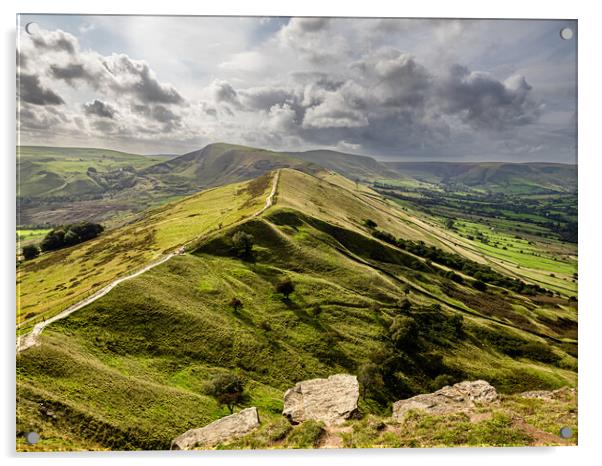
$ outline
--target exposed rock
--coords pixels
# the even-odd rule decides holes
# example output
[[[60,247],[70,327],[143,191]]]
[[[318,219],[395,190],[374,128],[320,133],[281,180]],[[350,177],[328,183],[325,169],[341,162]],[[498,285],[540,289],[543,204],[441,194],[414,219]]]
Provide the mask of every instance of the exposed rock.
[[[576,389],[568,387],[564,387],[559,389],[550,391],[543,390],[529,391],[521,393],[517,396],[524,398],[535,399],[539,399],[547,401],[558,400],[565,400],[569,398],[576,393]]]
[[[190,430],[172,440],[171,450],[186,450],[191,449],[198,445],[209,446],[228,440],[240,437],[250,432],[254,429],[259,426],[259,417],[256,407],[251,407],[234,414],[224,417],[204,427]]]
[[[428,394],[422,394],[408,399],[395,402],[393,406],[393,417],[398,420],[402,420],[405,414],[411,410],[421,410],[433,414],[441,414],[470,411],[479,404],[488,404],[494,402],[499,398],[494,387],[487,382],[482,380],[477,381],[466,381],[450,386],[446,386],[436,392]]]
[[[337,374],[324,379],[313,379],[300,382],[286,392],[284,396],[284,406],[283,413],[292,423],[299,423],[310,419],[321,421],[328,425],[335,425],[340,424],[357,412],[357,405],[359,397],[359,386],[356,376],[345,374]]]

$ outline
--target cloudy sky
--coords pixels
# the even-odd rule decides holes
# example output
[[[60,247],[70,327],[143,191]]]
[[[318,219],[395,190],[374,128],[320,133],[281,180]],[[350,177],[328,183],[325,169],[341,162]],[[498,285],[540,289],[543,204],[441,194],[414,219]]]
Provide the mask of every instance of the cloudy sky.
[[[18,36],[18,100],[20,144],[102,147],[144,153],[184,153],[218,141],[285,150],[325,148],[370,155],[380,159],[549,161],[576,162],[576,38],[564,41],[558,32],[566,26],[576,31],[575,21],[351,19],[299,18],[245,18],[21,15]]]

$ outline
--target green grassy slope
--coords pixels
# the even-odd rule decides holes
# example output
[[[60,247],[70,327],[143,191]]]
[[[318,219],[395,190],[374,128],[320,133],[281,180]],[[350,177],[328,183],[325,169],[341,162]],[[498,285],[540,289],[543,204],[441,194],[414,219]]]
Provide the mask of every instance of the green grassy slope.
[[[268,174],[253,181],[229,185],[204,191],[180,201],[149,211],[138,221],[106,232],[97,238],[76,246],[42,254],[36,259],[22,263],[17,269],[17,323],[26,322],[26,329],[42,318],[48,318],[99,289],[118,277],[126,275],[171,251],[212,230],[235,223],[255,213],[263,207],[272,187],[272,177]]]
[[[100,193],[106,190],[106,180],[89,176],[87,171],[91,168],[99,172],[113,172],[116,178],[119,172],[129,168],[140,169],[165,160],[165,156],[145,156],[104,149],[51,147],[35,146],[17,146],[17,172],[19,177],[18,196],[23,197],[35,197],[64,196]],[[121,175],[122,181],[127,176]]]
[[[362,365],[374,360],[383,371],[385,386],[371,393],[361,406],[363,412],[383,416],[394,399],[434,389],[452,381],[484,377],[506,394],[529,389],[547,389],[576,384],[576,355],[573,343],[577,309],[558,299],[519,295],[493,286],[485,294],[451,280],[434,264],[373,238],[360,221],[375,195],[362,189],[354,194],[342,179],[325,180],[293,170],[281,170],[275,205],[259,216],[207,234],[196,241],[193,253],[175,257],[137,278],[121,284],[103,298],[45,329],[40,344],[18,355],[18,432],[39,431],[44,439],[33,448],[80,448],[165,449],[174,436],[227,414],[227,410],[202,393],[204,385],[219,373],[237,373],[247,380],[250,398],[244,405],[259,407],[261,421],[268,425],[279,423],[283,392],[299,380],[342,372],[357,373]],[[236,231],[245,231],[255,237],[254,257],[244,260],[232,256],[231,237]],[[371,213],[380,215],[379,223],[399,235],[408,231],[391,205],[383,203]],[[291,278],[297,286],[289,301],[274,292],[274,284],[284,276]],[[400,319],[417,323],[417,330],[398,341],[394,335]],[[234,296],[242,300],[243,309],[235,312],[228,304]],[[168,206],[162,214],[174,218],[181,204]],[[410,300],[410,309],[399,305],[404,297]],[[412,347],[403,346],[411,337]],[[322,203],[313,206],[314,197]]]

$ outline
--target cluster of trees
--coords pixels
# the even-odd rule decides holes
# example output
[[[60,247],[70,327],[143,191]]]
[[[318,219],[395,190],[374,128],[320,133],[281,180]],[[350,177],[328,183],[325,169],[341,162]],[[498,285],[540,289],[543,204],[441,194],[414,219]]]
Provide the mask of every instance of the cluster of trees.
[[[446,252],[441,249],[434,246],[428,246],[422,241],[416,242],[395,237],[387,232],[376,229],[372,229],[372,234],[374,237],[431,261],[461,272],[475,278],[474,288],[480,291],[485,291],[488,283],[494,285],[506,288],[525,295],[532,295],[537,293],[550,294],[547,290],[535,284],[527,284],[521,280],[505,276],[495,271],[490,267],[465,258],[460,255]],[[456,274],[449,277],[458,282],[462,282],[462,277]],[[447,273],[442,271],[443,274]]]
[[[104,229],[100,224],[89,222],[80,222],[74,224],[64,225],[51,230],[43,239],[39,245],[27,245],[22,248],[23,257],[27,260],[31,260],[39,255],[41,251],[51,251],[71,246],[89,240],[98,236]]]
[[[463,375],[456,370],[448,367],[444,364],[441,349],[450,346],[453,342],[466,338],[463,318],[460,314],[446,315],[438,304],[428,306],[414,307],[406,298],[397,307],[396,315],[383,321],[383,338],[379,347],[369,355],[369,361],[358,368],[358,380],[361,384],[363,397],[369,396],[377,401],[385,401],[392,398],[397,399],[414,395],[421,392],[437,389],[446,384],[460,380]]]
[[[43,251],[51,251],[74,245],[94,238],[105,230],[100,224],[84,221],[73,224],[65,225],[51,230],[40,243],[40,249]]]

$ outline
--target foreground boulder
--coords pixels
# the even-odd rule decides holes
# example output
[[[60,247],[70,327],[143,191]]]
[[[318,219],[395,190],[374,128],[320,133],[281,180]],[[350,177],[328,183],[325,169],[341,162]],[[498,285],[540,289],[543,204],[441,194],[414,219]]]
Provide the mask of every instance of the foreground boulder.
[[[190,430],[172,440],[171,450],[187,450],[193,448],[198,445],[210,446],[225,441],[237,438],[245,435],[254,429],[259,426],[259,417],[256,407],[251,407],[234,414],[224,417],[204,427]]]
[[[479,404],[488,404],[494,402],[499,398],[494,387],[487,382],[482,380],[476,381],[466,381],[450,386],[446,386],[436,392],[428,394],[422,394],[408,399],[395,402],[393,406],[393,417],[398,420],[403,420],[405,414],[411,410],[420,410],[432,414],[442,414],[469,411]]]
[[[324,379],[313,379],[300,382],[286,392],[284,396],[284,405],[283,414],[293,423],[298,423],[308,420],[322,421],[327,425],[334,425],[342,423],[356,412],[359,395],[359,386],[356,376],[345,374],[337,374]]]

